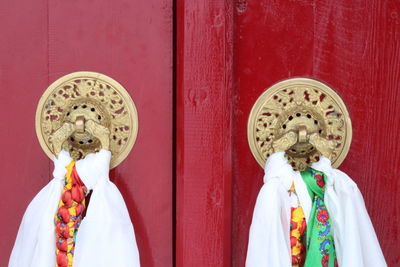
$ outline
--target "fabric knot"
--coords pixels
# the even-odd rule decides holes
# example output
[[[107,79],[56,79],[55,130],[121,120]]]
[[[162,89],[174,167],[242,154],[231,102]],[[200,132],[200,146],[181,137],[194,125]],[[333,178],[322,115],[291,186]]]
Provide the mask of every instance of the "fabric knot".
[[[64,180],[67,172],[66,166],[72,161],[72,159],[67,151],[63,150],[62,150],[57,157],[55,155],[53,159],[54,165],[53,177],[56,179],[60,180]]]
[[[324,173],[325,175],[325,183],[327,187],[329,187],[333,186],[334,182],[332,173],[334,170],[331,165],[331,161],[327,158],[325,156],[321,156],[319,161],[312,164],[311,167],[312,169],[320,171]]]
[[[94,189],[99,182],[104,181],[109,179],[109,169],[111,158],[111,152],[106,150],[100,150],[99,152],[92,154],[86,155],[85,159],[77,161],[76,166],[78,173],[88,190]]]
[[[292,167],[288,162],[288,160],[284,157],[285,153],[283,152],[276,152],[269,157],[266,163],[265,170],[264,183],[265,183],[269,180],[274,178],[278,178],[281,182],[286,190],[290,190],[290,188],[293,182],[294,178],[293,178],[296,174],[295,170],[294,172],[292,168]]]

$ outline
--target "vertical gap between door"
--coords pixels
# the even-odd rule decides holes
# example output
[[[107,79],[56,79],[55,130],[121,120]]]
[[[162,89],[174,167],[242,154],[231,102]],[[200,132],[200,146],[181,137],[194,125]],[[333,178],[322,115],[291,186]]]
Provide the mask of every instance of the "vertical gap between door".
[[[172,63],[172,262],[173,266],[176,266],[176,208],[177,204],[176,197],[176,190],[177,184],[176,180],[177,176],[176,165],[176,151],[177,141],[176,143],[177,111],[176,99],[177,97],[177,69],[176,71],[177,63],[177,17],[176,13],[177,0],[172,0]]]

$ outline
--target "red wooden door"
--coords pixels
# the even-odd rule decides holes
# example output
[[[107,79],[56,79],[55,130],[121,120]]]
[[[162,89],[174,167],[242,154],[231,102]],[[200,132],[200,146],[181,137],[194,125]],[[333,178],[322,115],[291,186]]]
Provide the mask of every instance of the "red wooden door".
[[[177,0],[177,207],[177,266],[226,266],[243,267],[245,262],[249,228],[257,195],[262,184],[263,171],[252,156],[247,141],[247,120],[252,106],[257,98],[266,88],[283,79],[301,76],[322,80],[336,89],[348,107],[353,125],[353,139],[349,154],[340,168],[354,179],[364,196],[365,202],[389,266],[399,266],[400,260],[398,247],[400,215],[400,203],[398,195],[400,184],[397,175],[400,170],[400,146],[398,142],[400,129],[399,83],[400,79],[400,6],[398,1],[366,0],[362,1],[328,0],[319,1],[313,0],[237,0],[233,1]]]
[[[137,141],[131,153],[123,163],[111,171],[111,179],[121,191],[129,210],[134,225],[142,266],[172,266],[172,58],[172,0],[133,0],[53,1],[41,0],[35,1],[17,0],[13,1],[2,1],[0,21],[0,78],[1,84],[0,111],[2,115],[0,137],[1,156],[0,165],[0,208],[1,214],[0,229],[0,266],[6,266],[22,215],[31,199],[51,178],[53,165],[41,149],[36,137],[34,123],[36,105],[41,95],[50,83],[67,73],[84,70],[103,73],[119,81],[131,95],[138,109],[139,129]]]
[[[398,95],[400,34],[399,5],[396,0],[335,1],[300,0],[296,1],[250,0],[176,0],[176,113],[176,183],[173,176],[172,107],[172,0],[131,1],[126,0],[58,1],[36,1],[16,0],[1,4],[0,76],[1,86],[0,111],[3,116],[0,137],[2,152],[0,184],[1,237],[0,266],[6,264],[22,214],[30,200],[51,178],[52,165],[41,150],[34,133],[34,113],[38,99],[46,87],[57,78],[67,73],[80,70],[96,71],[109,75],[124,85],[131,94],[138,109],[140,124],[137,142],[130,156],[110,174],[123,194],[134,224],[143,266],[172,266],[174,253],[177,266],[240,267],[244,265],[250,221],[256,197],[261,186],[263,172],[251,155],[246,138],[247,117],[254,102],[263,90],[279,80],[299,76],[321,79],[335,88],[347,105],[353,122],[353,142],[347,158],[341,167],[359,184],[389,265],[394,267],[400,263],[397,248],[400,209],[397,194],[400,188],[396,175],[400,165],[400,148],[398,143],[400,126]]]
[[[364,196],[365,202],[385,256],[389,266],[399,266],[400,260],[397,242],[399,238],[400,206],[398,195],[400,184],[396,177],[400,170],[400,146],[398,142],[400,129],[399,83],[400,79],[400,6],[398,1],[381,1],[377,0],[355,1],[336,0],[318,1],[266,1],[239,1],[236,9],[235,54],[235,99],[239,99],[234,105],[234,116],[235,128],[233,145],[234,171],[233,191],[235,192],[233,205],[232,266],[243,266],[247,248],[248,230],[256,197],[262,183],[263,171],[252,157],[246,139],[246,128],[248,115],[253,104],[261,92],[277,81],[291,77],[304,76],[321,80],[334,87],[343,99],[349,110],[353,125],[353,139],[349,154],[340,168],[355,180]]]

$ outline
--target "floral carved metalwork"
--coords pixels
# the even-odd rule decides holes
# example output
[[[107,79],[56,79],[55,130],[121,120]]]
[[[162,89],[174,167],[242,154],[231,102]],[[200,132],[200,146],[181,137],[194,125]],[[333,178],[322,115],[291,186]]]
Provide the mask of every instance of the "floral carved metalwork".
[[[263,93],[257,100],[250,114],[248,124],[248,139],[251,150],[258,163],[263,167],[268,157],[275,152],[277,146],[288,146],[287,142],[292,142],[286,152],[286,156],[295,170],[303,170],[319,159],[321,152],[331,160],[334,167],[338,167],[344,159],[348,152],[350,146],[352,135],[351,121],[346,107],[340,97],[328,86],[318,81],[305,78],[294,78],[277,83]],[[299,140],[293,142],[293,138],[288,138],[288,132],[295,132],[298,136]]]
[[[83,131],[75,131],[71,133],[67,131],[57,131],[66,123],[72,124],[83,121],[90,121],[95,123],[101,125],[103,129],[107,128],[109,132],[109,143],[108,148],[112,153],[111,167],[117,166],[128,154],[132,148],[137,136],[138,126],[138,120],[136,108],[131,98],[125,89],[119,83],[107,76],[93,72],[75,72],[60,78],[48,87],[39,102],[36,114],[36,130],[41,146],[49,157],[52,158],[55,152],[53,148],[53,139],[66,140],[62,145],[62,148],[69,151],[74,159],[80,159],[84,157],[89,153],[96,152],[102,148],[101,144],[108,143],[95,137],[89,128],[84,131],[84,125],[80,125]],[[68,138],[62,135],[67,134]]]

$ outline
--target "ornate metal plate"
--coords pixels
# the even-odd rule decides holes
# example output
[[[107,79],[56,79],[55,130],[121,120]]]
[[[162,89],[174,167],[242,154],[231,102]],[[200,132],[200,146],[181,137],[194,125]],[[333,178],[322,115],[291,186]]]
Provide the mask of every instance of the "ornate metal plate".
[[[266,159],[274,152],[271,144],[290,131],[298,132],[299,125],[305,125],[307,129],[307,134],[317,133],[329,140],[334,140],[335,146],[331,156],[333,166],[337,167],[342,163],[348,152],[352,137],[352,130],[351,121],[346,107],[342,100],[330,87],[316,80],[304,78],[293,78],[278,83],[269,88],[258,98],[251,111],[248,122],[248,141],[252,152],[258,163],[264,168]],[[285,154],[295,170],[303,170],[308,166],[319,159],[320,154],[309,142],[295,144]]]
[[[83,116],[87,119],[90,119],[110,129],[110,149],[112,153],[111,168],[115,167],[124,160],[132,148],[136,139],[138,128],[138,121],[137,112],[133,101],[128,93],[118,82],[107,76],[99,73],[91,72],[75,72],[62,77],[50,85],[40,99],[36,113],[36,132],[42,148],[49,157],[53,157],[52,147],[49,142],[49,136],[66,122],[74,122],[78,116]],[[101,147],[100,141],[86,132],[81,133],[76,132],[63,144],[63,148],[69,150],[74,159],[79,159],[84,157],[89,153],[98,151]]]

